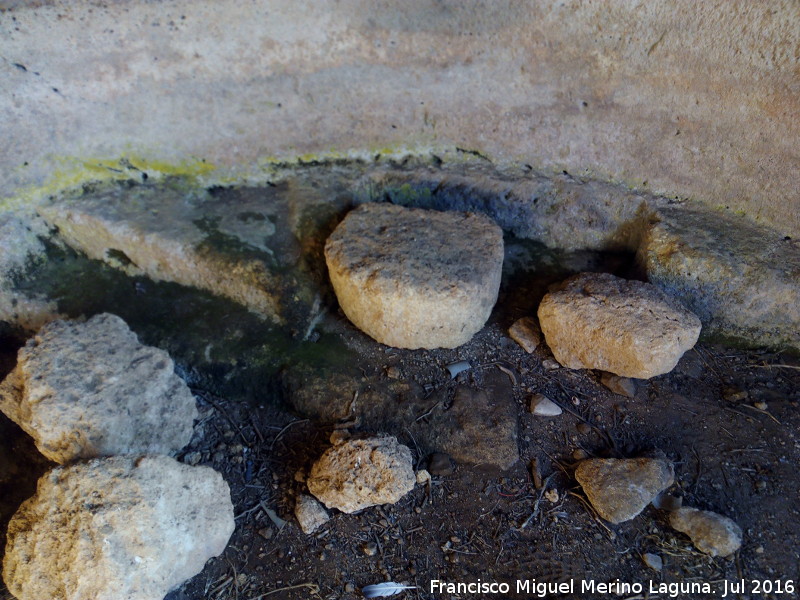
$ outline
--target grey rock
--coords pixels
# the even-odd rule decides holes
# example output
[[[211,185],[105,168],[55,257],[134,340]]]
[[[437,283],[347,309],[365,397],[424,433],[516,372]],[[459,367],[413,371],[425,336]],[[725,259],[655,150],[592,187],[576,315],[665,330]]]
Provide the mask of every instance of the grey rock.
[[[647,229],[638,253],[638,260],[644,267],[651,282],[679,300],[702,320],[705,335],[728,340],[733,339],[751,346],[791,347],[800,348],[800,244],[795,240],[784,239],[773,231],[739,218],[714,211],[680,207],[660,209],[657,220]]]
[[[53,469],[40,479],[35,496],[23,503],[9,524],[7,545],[3,565],[3,578],[10,592],[20,600],[41,600],[47,598],[110,600],[160,600],[172,589],[201,571],[207,560],[223,551],[234,529],[234,515],[228,486],[219,474],[207,467],[191,467],[164,456],[118,457],[98,459]]]
[[[698,549],[711,556],[729,556],[739,549],[742,539],[742,530],[733,520],[714,512],[700,510],[688,507],[684,507],[670,514],[670,525],[678,531],[687,534]]]
[[[642,560],[647,566],[655,571],[660,572],[663,567],[663,560],[660,555],[655,554],[651,553],[644,553],[642,556]]]
[[[45,326],[19,351],[17,367],[0,386],[0,410],[33,437],[39,450],[51,460],[62,463],[81,458],[127,454],[167,454],[177,452],[190,441],[197,412],[194,398],[185,383],[175,374],[172,361],[165,351],[140,344],[123,320],[112,314],[100,314],[84,322],[54,321]]]
[[[685,351],[694,346],[702,327],[698,318],[655,286],[642,282],[622,279],[606,273],[582,273],[563,282],[558,290],[545,295],[538,310],[539,322],[548,345],[559,363],[573,369],[587,368],[604,370],[621,376],[645,379],[671,371]]]
[[[363,204],[350,212],[325,243],[325,256],[330,278],[342,310],[357,327],[381,343],[400,348],[452,348],[464,344],[485,324],[497,299],[501,275],[503,256],[502,231],[490,218],[482,214],[443,212],[405,208],[386,203]]]
[[[629,378],[620,376],[610,373],[604,372],[601,376],[601,383],[608,389],[615,394],[630,398],[634,398],[636,393],[636,385],[635,381]]]
[[[672,464],[667,460],[651,458],[637,458],[635,459],[589,459],[580,463],[576,470],[575,475],[592,505],[601,517],[613,523],[620,523],[634,518],[661,492],[674,482],[674,473]]]
[[[530,399],[530,412],[537,416],[548,417],[553,417],[562,414],[563,410],[558,405],[541,393],[537,393],[532,395]]]
[[[307,482],[308,490],[328,508],[336,508],[347,513],[352,513],[371,506],[396,502],[413,488],[416,482],[410,450],[390,435],[360,439],[352,439],[328,449],[312,466]]]
[[[324,507],[313,497],[307,494],[302,494],[296,499],[295,508],[295,515],[303,532],[307,534],[311,534],[328,521],[330,517]]]

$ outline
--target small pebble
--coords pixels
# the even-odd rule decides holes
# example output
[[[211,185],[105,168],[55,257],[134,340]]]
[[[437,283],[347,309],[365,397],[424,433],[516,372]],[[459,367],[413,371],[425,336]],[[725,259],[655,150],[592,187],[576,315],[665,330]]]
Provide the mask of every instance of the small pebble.
[[[541,342],[541,336],[536,320],[531,317],[523,317],[515,322],[509,329],[509,336],[516,342],[528,353],[532,353]]]
[[[375,556],[378,550],[376,542],[368,542],[362,546],[362,550],[366,556]]]
[[[659,555],[651,553],[646,553],[642,555],[642,559],[645,564],[652,569],[656,571],[661,571],[663,567],[663,560]]]
[[[588,456],[586,452],[581,449],[577,449],[572,452],[572,456],[574,460],[579,461],[586,459]]]
[[[556,361],[552,359],[544,359],[542,362],[542,367],[546,370],[553,370],[561,368],[561,365]]]
[[[724,399],[730,402],[737,402],[746,400],[749,396],[748,392],[737,387],[730,386],[723,389],[723,395]]]
[[[416,480],[417,484],[425,484],[431,480],[431,475],[426,469],[422,469],[416,472]]]
[[[355,588],[354,584],[348,582],[345,586],[344,590],[345,590],[346,593],[353,593],[355,592]]]
[[[544,493],[544,497],[550,502],[556,504],[559,500],[559,494],[557,490],[553,488],[551,488]]]
[[[399,379],[401,376],[400,369],[395,366],[391,366],[386,368],[385,372],[387,376],[392,379]]]
[[[608,389],[615,394],[630,398],[634,398],[636,393],[636,384],[633,379],[623,377],[610,373],[604,372],[601,376],[601,383]]]
[[[530,412],[537,416],[548,417],[553,417],[562,414],[562,409],[550,399],[540,393],[532,395],[530,399]]]
[[[763,401],[759,401],[754,403],[754,407],[760,410],[765,411],[767,410],[768,406],[769,405],[765,402]]]
[[[591,431],[591,427],[587,424],[583,422],[579,422],[576,426],[577,431],[582,434],[586,434],[590,432]]]

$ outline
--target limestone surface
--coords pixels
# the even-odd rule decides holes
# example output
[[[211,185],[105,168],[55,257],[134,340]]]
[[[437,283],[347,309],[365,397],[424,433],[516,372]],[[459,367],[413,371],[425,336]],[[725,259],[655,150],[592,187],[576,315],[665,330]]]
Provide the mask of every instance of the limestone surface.
[[[31,435],[42,454],[56,462],[65,463],[74,459],[126,454],[167,454],[178,451],[190,441],[197,412],[194,398],[186,385],[174,372],[173,360],[163,350],[143,345],[120,317],[108,313],[94,316],[86,322],[54,321],[47,325],[19,351],[17,366],[0,386],[0,410]]]
[[[380,436],[361,439],[352,439],[328,449],[313,466],[307,480],[308,490],[328,508],[336,508],[346,513],[352,513],[374,505],[395,503],[415,486],[416,478],[412,465],[412,456],[409,448],[401,444],[392,436]]]
[[[688,507],[684,507],[670,514],[670,525],[678,531],[687,534],[698,549],[711,556],[729,556],[740,548],[742,540],[742,530],[733,520],[717,513]]]
[[[674,472],[672,464],[667,460],[656,458],[637,458],[635,459],[591,459],[581,462],[575,471],[575,476],[592,505],[601,517],[612,523],[620,523],[634,518],[661,492],[674,482]]]
[[[622,279],[606,273],[581,273],[563,282],[559,288],[544,297],[538,310],[539,321],[546,340],[558,362],[567,368],[577,369],[586,368],[603,370],[625,377],[646,379],[671,371],[682,355],[696,343],[701,329],[700,320],[678,302],[656,287],[647,283]]]
[[[3,578],[10,592],[20,600],[62,599],[67,600],[160,600],[172,589],[201,571],[207,560],[223,551],[234,529],[234,515],[228,486],[219,474],[207,467],[191,467],[164,456],[102,458],[56,468],[45,474],[39,481],[36,495],[24,502],[10,521],[3,567]]]
[[[433,211],[405,208],[386,203],[363,204],[349,213],[325,243],[325,255],[331,281],[342,309],[353,323],[376,340],[390,346],[406,348],[452,348],[464,344],[485,324],[496,301],[500,282],[503,257],[502,231],[491,219],[481,214]]]
[[[793,347],[800,350],[800,243],[742,219],[709,210],[680,208],[660,209],[657,219],[646,230],[638,254],[639,262],[643,265],[651,282],[679,300],[701,318],[706,333],[726,339],[733,338],[750,346]]]

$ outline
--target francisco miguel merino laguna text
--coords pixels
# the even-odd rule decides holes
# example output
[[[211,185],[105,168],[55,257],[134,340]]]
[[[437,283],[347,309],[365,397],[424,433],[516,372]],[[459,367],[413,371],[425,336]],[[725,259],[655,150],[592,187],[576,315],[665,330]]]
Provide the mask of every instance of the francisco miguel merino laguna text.
[[[528,594],[541,599],[549,595],[582,593],[587,594],[606,594],[615,596],[623,594],[640,594],[644,592],[675,598],[682,594],[712,594],[711,584],[704,582],[663,583],[650,580],[645,584],[638,582],[623,582],[617,579],[613,581],[579,580],[572,579],[561,582],[541,582],[534,579],[521,579],[515,581],[513,591],[518,594]],[[440,580],[430,580],[430,593],[466,594],[508,594],[512,592],[512,585],[506,582],[484,581],[479,579],[471,582],[448,582]]]

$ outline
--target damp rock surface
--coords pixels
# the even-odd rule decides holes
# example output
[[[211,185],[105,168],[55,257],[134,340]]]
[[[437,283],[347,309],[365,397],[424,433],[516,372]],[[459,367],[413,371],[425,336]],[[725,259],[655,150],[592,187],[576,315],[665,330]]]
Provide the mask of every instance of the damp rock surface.
[[[564,281],[558,289],[545,295],[538,309],[539,321],[547,343],[559,363],[571,369],[599,369],[625,377],[645,379],[670,372],[683,354],[696,343],[701,329],[700,319],[655,286],[643,282],[623,279],[606,273],[582,273]]]
[[[502,269],[503,253],[502,231],[490,218],[482,214],[432,211],[406,208],[385,203],[369,203],[352,210],[328,239],[325,246],[325,256],[331,281],[342,310],[355,325],[379,342],[399,348],[453,348],[466,343],[486,322],[497,299]]]
[[[395,503],[415,486],[416,478],[412,465],[411,451],[392,436],[378,436],[362,439],[352,439],[328,449],[312,467],[307,482],[308,490],[328,508],[335,508],[347,513],[353,513],[370,506]]]
[[[777,347],[790,346],[800,350],[800,244],[795,240],[779,236],[775,232],[741,219],[717,212],[674,208],[660,210],[657,217],[646,231],[638,253],[639,262],[643,265],[650,281],[676,298],[698,315],[710,334],[742,341],[751,346],[758,345]]]
[[[234,529],[234,518],[228,485],[219,474],[207,467],[190,467],[163,456],[117,457],[98,459],[53,469],[39,480],[36,495],[23,503],[10,522],[3,566],[3,578],[10,592],[20,600],[41,600],[47,598],[71,600],[161,600],[169,591],[200,571],[208,559],[222,553]]]
[[[674,529],[688,535],[697,548],[708,555],[725,557],[731,555],[740,548],[742,540],[742,530],[732,519],[711,511],[705,511],[689,507],[683,507],[671,513],[669,519],[670,524]]]
[[[582,461],[576,470],[575,475],[590,502],[600,516],[610,522],[617,524],[634,518],[661,492],[670,486],[674,480],[673,464],[663,459],[655,458],[636,458],[634,459],[590,459]]]
[[[19,351],[17,366],[0,386],[0,410],[34,438],[37,448],[52,461],[62,463],[81,458],[126,454],[167,454],[178,451],[190,441],[197,412],[194,398],[187,386],[174,372],[173,360],[162,350],[141,344],[122,319],[105,312],[86,321],[53,321],[47,325]]]

